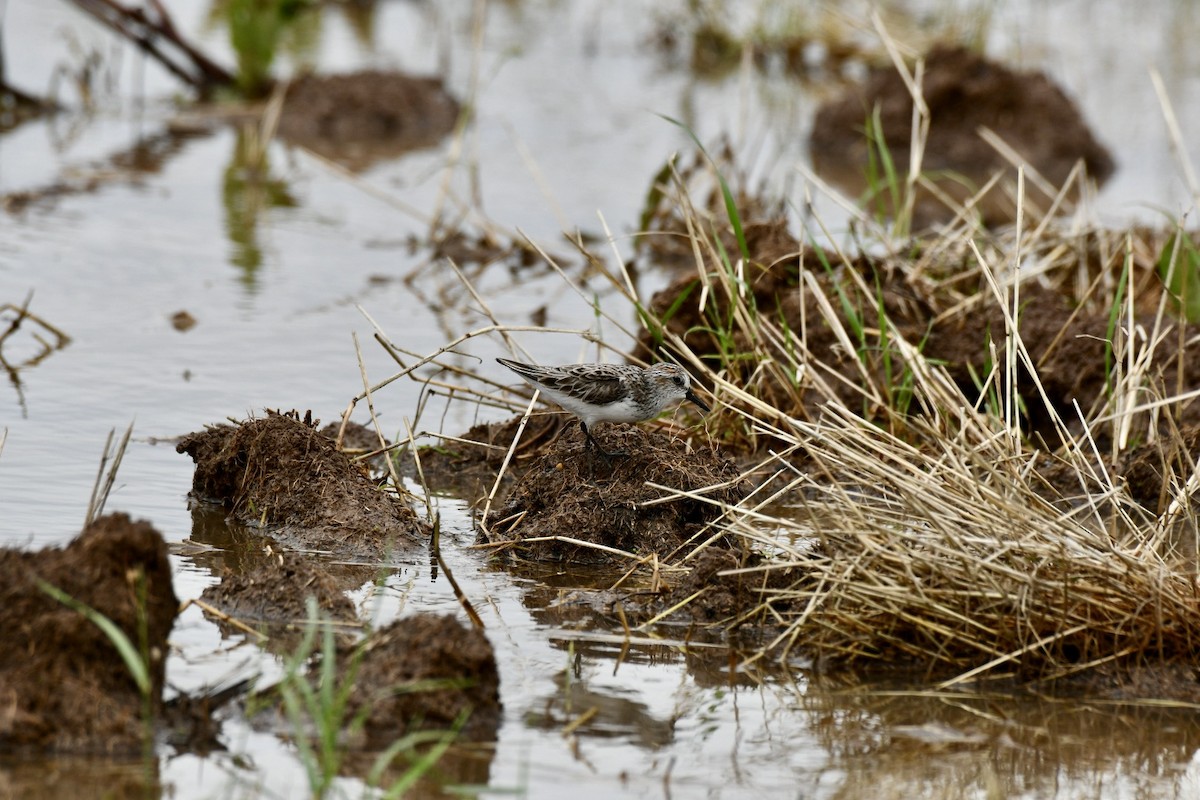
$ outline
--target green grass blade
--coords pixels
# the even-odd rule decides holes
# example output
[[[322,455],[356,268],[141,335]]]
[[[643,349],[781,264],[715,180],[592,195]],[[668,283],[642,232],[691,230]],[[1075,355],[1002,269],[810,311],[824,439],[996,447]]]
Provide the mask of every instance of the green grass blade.
[[[147,695],[153,689],[149,668],[136,647],[126,634],[111,619],[53,585],[37,577],[37,586],[45,593],[57,601],[80,614],[98,627],[114,645],[142,694]]]
[[[662,186],[669,184],[673,171],[673,158],[667,160],[653,177],[647,191],[639,221],[639,226],[638,230],[644,232],[648,230],[665,195]]]
[[[716,164],[696,135],[688,125],[667,115],[659,114],[661,118],[681,128],[692,140],[713,166],[720,185],[727,215],[734,232],[740,253],[743,259],[748,262],[750,257],[742,223],[733,194],[720,170],[716,170]]]
[[[1157,269],[1165,285],[1175,301],[1180,312],[1188,322],[1200,322],[1200,251],[1192,240],[1181,229],[1177,229],[1165,245],[1157,263]]]
[[[1116,293],[1110,308],[1106,332],[1104,356],[1105,360],[1106,394],[1111,400],[1113,389],[1113,371],[1114,349],[1113,344],[1121,311],[1121,307],[1130,277],[1130,270],[1132,262],[1132,253],[1127,252],[1121,276],[1116,288]]]

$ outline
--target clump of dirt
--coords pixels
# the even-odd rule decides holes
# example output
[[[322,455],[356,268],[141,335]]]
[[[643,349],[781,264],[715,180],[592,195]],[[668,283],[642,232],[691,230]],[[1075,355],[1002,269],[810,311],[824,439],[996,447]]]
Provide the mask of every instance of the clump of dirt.
[[[340,450],[355,455],[372,452],[381,448],[378,434],[371,428],[355,422],[348,422],[343,430],[341,422],[332,422],[319,429],[319,433],[338,444],[340,434]]]
[[[510,543],[524,557],[541,561],[568,561],[579,564],[627,563],[623,559],[588,544],[600,545],[639,555],[656,553],[665,558],[679,558],[716,533],[704,527],[718,519],[722,513],[716,504],[682,496],[667,500],[674,490],[703,493],[716,503],[737,504],[748,489],[735,481],[740,474],[736,464],[708,450],[689,450],[683,442],[663,434],[628,425],[601,427],[595,434],[605,450],[622,454],[606,457],[588,449],[579,426],[572,426],[525,473],[511,491],[504,505],[490,514],[480,540],[489,543]],[[571,537],[574,541],[561,541],[555,537]],[[670,489],[652,488],[648,482]],[[543,537],[554,537],[547,541],[532,541]]]
[[[145,637],[151,685],[150,697],[155,714],[161,711],[167,640],[180,604],[173,589],[166,542],[148,522],[132,520],[125,514],[110,514],[96,520],[65,548],[49,548],[34,552],[0,550],[0,628],[6,632],[0,656],[0,752],[140,753],[144,735],[142,698],[135,681],[112,642],[98,626],[45,593],[37,582],[44,581],[109,618],[135,645]]]
[[[338,621],[352,621],[356,619],[354,606],[343,592],[340,584],[325,569],[317,567],[297,554],[283,553],[243,570],[226,570],[220,583],[205,588],[201,596],[209,604],[242,622],[297,623],[308,619],[307,598],[312,595],[324,617]]]
[[[354,688],[348,704],[351,716],[367,710],[364,728],[366,750],[383,750],[410,731],[450,729],[463,712],[470,712],[459,736],[471,741],[494,741],[502,710],[499,691],[499,676],[492,647],[482,632],[465,626],[450,615],[421,614],[401,619],[373,633],[365,644],[347,645],[339,649],[339,668],[343,675],[354,669]]]
[[[768,599],[765,590],[794,586],[799,577],[795,568],[779,569],[723,575],[719,573],[762,565],[762,557],[738,553],[729,549],[712,547],[707,549],[696,558],[686,578],[670,592],[663,606],[670,608],[690,598],[684,608],[694,621],[708,623],[738,621],[739,625],[747,620],[739,618],[762,605]]]
[[[233,425],[219,424],[184,437],[175,448],[190,455],[196,463],[192,493],[196,498],[220,503],[245,525],[268,524],[271,535],[283,545],[299,549],[327,551],[343,557],[376,558],[419,545],[428,535],[429,527],[407,505],[375,484],[365,472],[315,429],[310,417],[300,421],[298,415],[267,412],[268,416]]]
[[[338,75],[308,75],[290,83],[278,128],[279,134],[288,141],[308,148],[353,170],[362,169],[383,158],[391,158],[409,151],[434,145],[453,129],[460,112],[460,105],[445,89],[440,79],[411,76],[395,72],[364,71]]]
[[[977,188],[983,186],[994,173],[1014,170],[1007,160],[980,136],[979,130],[989,128],[1055,187],[1062,186],[1076,162],[1082,159],[1090,177],[1101,183],[1116,169],[1110,153],[1094,138],[1073,101],[1043,73],[1014,71],[962,47],[938,45],[927,54],[921,91],[930,113],[930,125],[922,163],[922,172],[945,172],[956,178],[937,181],[939,187],[961,201],[969,196],[960,183],[964,177]],[[864,175],[874,146],[862,133],[876,108],[879,113],[879,130],[891,154],[892,162],[902,168],[909,163],[914,101],[908,87],[894,66],[874,68],[863,85],[823,105],[816,114],[810,140],[811,157],[818,172],[855,196],[867,187]],[[1001,188],[990,191],[981,208],[986,223],[999,224],[1013,220],[1016,206]],[[949,219],[952,212],[928,193],[918,199],[917,225]]]
[[[437,447],[428,447],[420,449],[421,471],[428,487],[436,491],[446,491],[469,500],[475,500],[486,495],[494,482],[522,419],[519,415],[503,422],[477,424],[462,435]],[[563,413],[530,416],[505,475],[504,485],[508,485],[537,459],[541,457],[565,428],[575,422]]]

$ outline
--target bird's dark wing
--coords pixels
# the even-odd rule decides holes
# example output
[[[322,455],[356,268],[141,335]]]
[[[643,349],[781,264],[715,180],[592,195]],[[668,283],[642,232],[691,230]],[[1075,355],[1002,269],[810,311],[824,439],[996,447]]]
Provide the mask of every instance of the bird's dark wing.
[[[551,387],[594,405],[607,405],[623,399],[628,391],[625,382],[629,368],[608,364],[581,364],[561,368],[561,375],[556,375],[553,381],[544,381]]]
[[[580,364],[550,367],[540,367],[498,357],[499,362],[530,382],[595,405],[607,405],[622,399],[627,393],[626,382],[631,376],[632,367],[607,364]]]

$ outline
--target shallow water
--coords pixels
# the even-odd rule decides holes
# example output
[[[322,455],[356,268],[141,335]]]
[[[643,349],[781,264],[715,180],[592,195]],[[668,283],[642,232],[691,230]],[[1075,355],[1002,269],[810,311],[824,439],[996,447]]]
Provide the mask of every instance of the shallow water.
[[[25,124],[0,138],[0,194],[90,180],[96,185],[0,218],[0,302],[19,304],[33,290],[32,311],[65,331],[72,340],[0,389],[0,428],[9,432],[0,459],[0,543],[28,548],[63,543],[79,531],[107,431],[135,422],[135,434],[108,507],[150,520],[174,544],[194,536],[186,498],[193,466],[168,440],[209,423],[271,407],[308,409],[333,420],[362,387],[352,334],[375,381],[396,368],[374,343],[360,304],[399,344],[426,353],[487,322],[442,264],[427,264],[405,244],[443,199],[443,175],[453,142],[376,165],[353,180],[302,153],[272,146],[268,185],[239,189],[239,131],[233,126],[179,139],[166,134],[173,83],[61,4],[16,0],[3,8],[7,78],[27,90],[44,91],[56,66],[77,67],[79,47],[99,49],[115,81],[96,111]],[[514,788],[532,796],[627,797],[1184,797],[1200,795],[1199,727],[1192,709],[897,693],[830,675],[730,675],[725,653],[663,645],[621,646],[608,622],[563,616],[548,607],[571,579],[490,571],[473,550],[469,518],[458,501],[442,500],[449,564],[483,616],[500,662],[505,720],[483,779],[496,797]],[[463,143],[462,160],[478,170],[481,208],[491,219],[564,253],[562,229],[602,233],[602,213],[626,258],[647,183],[671,153],[689,150],[685,136],[656,113],[684,119],[708,142],[727,132],[757,174],[803,198],[804,142],[813,108],[830,86],[749,72],[703,81],[649,45],[659,4],[537,3],[490,5],[481,53],[476,124]],[[1116,225],[1184,210],[1188,198],[1146,67],[1160,70],[1193,158],[1200,123],[1197,13],[1188,3],[1097,4],[1074,1],[994,7],[986,29],[989,55],[1050,72],[1071,92],[1120,165],[1117,175],[1093,201],[1094,214]],[[364,44],[341,11],[327,10],[306,60],[331,70],[371,65],[430,72],[446,64],[449,85],[462,98],[471,86],[472,3],[382,3]],[[305,793],[304,773],[288,744],[233,717],[224,728],[228,751],[205,758],[162,754],[158,770],[172,797],[293,797]],[[217,631],[194,607],[177,622],[168,677],[181,691],[278,670],[276,659]],[[578,296],[545,268],[513,274],[501,266],[475,282],[502,323],[523,324],[543,304],[551,327],[590,328],[592,295]],[[27,777],[51,796],[82,796],[133,766],[63,761],[0,767],[0,796],[28,793]],[[384,594],[364,609],[383,618],[413,610],[458,611],[444,577],[415,562],[398,566]],[[385,431],[400,431],[417,406],[419,386],[401,380],[375,398]],[[519,338],[539,362],[574,360],[591,352],[576,335],[526,333]],[[178,24],[224,58],[221,29],[205,29],[206,3],[170,3]],[[192,599],[215,578],[203,556],[175,555],[178,595]],[[460,433],[481,413],[471,405],[436,405],[415,427]],[[486,337],[463,346],[463,361],[500,380],[500,341]],[[142,140],[161,154],[133,173],[110,162]],[[980,4],[929,2],[909,6],[920,21],[952,8],[969,17]],[[460,167],[449,179],[457,203],[472,196],[468,170]],[[587,283],[605,308],[623,309],[602,281]],[[817,196],[817,214],[838,228],[837,204]],[[169,321],[181,309],[196,317],[196,327],[179,333]],[[9,361],[37,347],[26,339],[5,345]],[[593,707],[597,715],[568,736],[562,727]],[[381,192],[419,213],[406,213],[371,192]],[[664,278],[644,275],[643,291]]]

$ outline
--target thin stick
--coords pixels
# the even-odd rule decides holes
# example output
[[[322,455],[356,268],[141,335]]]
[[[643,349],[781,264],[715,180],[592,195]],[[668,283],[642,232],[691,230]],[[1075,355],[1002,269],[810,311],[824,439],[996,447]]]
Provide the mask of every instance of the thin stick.
[[[132,421],[118,443],[115,451],[110,455],[110,449],[115,433],[115,429],[110,430],[98,470],[96,479],[86,515],[84,527],[88,527],[102,515],[105,504],[113,485],[133,430]],[[106,477],[104,471],[111,457],[111,464]]]

